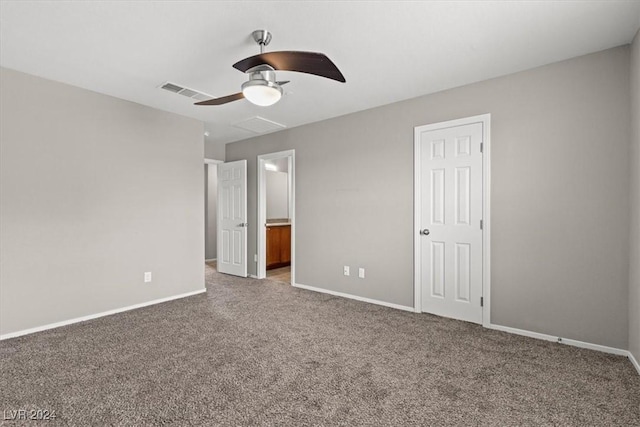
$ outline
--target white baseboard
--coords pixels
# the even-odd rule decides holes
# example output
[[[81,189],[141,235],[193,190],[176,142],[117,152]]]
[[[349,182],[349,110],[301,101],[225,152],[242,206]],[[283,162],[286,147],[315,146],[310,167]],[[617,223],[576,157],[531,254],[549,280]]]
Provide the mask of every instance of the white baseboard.
[[[628,357],[631,362],[637,371],[640,376],[640,364],[638,361],[631,352],[630,350],[628,353]]]
[[[297,283],[292,283],[292,286],[303,289],[332,295],[355,300],[388,307],[405,311],[415,312],[414,308],[397,304],[382,301],[358,296],[345,293],[328,290],[326,289],[309,286]]]
[[[158,299],[107,311],[80,317],[58,322],[19,331],[0,335],[0,340],[4,340],[55,328],[85,321],[107,316],[135,309],[166,302],[191,296],[206,292],[206,289],[199,290],[172,296]]]
[[[543,340],[550,341],[577,347],[618,355],[629,356],[629,351],[627,350],[590,343],[569,339],[559,337],[541,333],[535,332],[509,327],[493,324],[489,324],[487,328],[529,337]]]
[[[627,350],[611,347],[575,340],[558,337],[546,334],[493,324],[488,324],[487,328],[505,332],[558,343],[607,353],[627,357],[640,375],[640,365],[631,352]]]
[[[255,275],[251,274],[249,274],[248,277],[251,278],[255,279],[259,279],[259,277]]]
[[[217,261],[217,258],[214,258],[210,259],[205,259],[205,262],[208,262]]]

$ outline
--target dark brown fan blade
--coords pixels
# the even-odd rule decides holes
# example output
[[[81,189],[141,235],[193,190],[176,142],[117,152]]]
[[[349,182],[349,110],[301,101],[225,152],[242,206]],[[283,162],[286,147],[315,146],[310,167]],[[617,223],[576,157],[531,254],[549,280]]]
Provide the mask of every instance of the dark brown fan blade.
[[[242,92],[223,97],[211,99],[209,100],[199,102],[194,104],[195,105],[220,105],[228,103],[234,101],[239,100],[244,98],[244,96]]]
[[[293,51],[278,51],[276,52],[269,52],[246,58],[233,65],[233,67],[243,72],[259,65],[266,64],[277,70],[301,72],[315,75],[335,80],[341,82],[346,82],[345,78],[333,62],[324,54],[315,52]]]

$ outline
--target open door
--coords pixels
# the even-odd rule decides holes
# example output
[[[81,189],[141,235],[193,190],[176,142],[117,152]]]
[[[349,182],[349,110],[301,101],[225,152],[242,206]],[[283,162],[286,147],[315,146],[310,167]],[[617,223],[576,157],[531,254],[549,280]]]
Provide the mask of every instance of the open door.
[[[218,225],[217,268],[219,272],[243,277],[247,277],[247,165],[246,160],[218,164]]]

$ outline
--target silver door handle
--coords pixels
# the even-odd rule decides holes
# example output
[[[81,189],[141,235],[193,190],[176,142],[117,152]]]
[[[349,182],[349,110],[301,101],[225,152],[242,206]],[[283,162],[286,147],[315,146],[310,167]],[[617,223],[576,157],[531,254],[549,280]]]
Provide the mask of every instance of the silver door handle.
[[[247,223],[241,223],[236,226],[238,227],[248,227],[249,224]]]
[[[430,230],[428,229],[422,229],[424,230],[420,230],[420,235],[426,236],[430,234]]]

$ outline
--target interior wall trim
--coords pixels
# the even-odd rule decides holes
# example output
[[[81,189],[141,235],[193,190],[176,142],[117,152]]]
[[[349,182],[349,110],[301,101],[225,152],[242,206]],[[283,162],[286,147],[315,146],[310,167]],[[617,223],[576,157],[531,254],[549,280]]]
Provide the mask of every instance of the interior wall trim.
[[[23,330],[0,335],[0,340],[4,340],[43,331],[81,322],[111,315],[148,306],[192,296],[206,292],[205,288],[199,290],[158,299],[124,307],[84,316],[44,325]]]
[[[640,376],[640,364],[638,361],[631,352],[632,351],[628,351],[628,357],[633,365],[637,371]]]
[[[75,318],[14,332],[0,335],[0,341],[64,326],[149,306],[205,293],[206,289],[199,290],[158,299],[90,315]],[[504,332],[576,347],[588,349],[621,356],[626,356],[640,375],[640,364],[631,352],[627,350],[570,339],[563,338],[541,333],[489,323],[486,328]],[[297,283],[292,283],[294,287],[311,291],[327,294],[410,312],[414,312],[414,307],[405,306],[378,300],[320,288]]]
[[[373,299],[354,295],[325,289],[301,284],[297,283],[292,283],[292,286],[299,288],[316,292],[323,293],[359,301],[383,306],[401,310],[405,311],[414,312],[414,307],[406,306]]]
[[[546,341],[555,342],[566,345],[627,357],[640,375],[640,365],[631,352],[627,350],[565,338],[550,335],[531,331],[493,324],[484,325],[486,328]],[[415,312],[414,307],[405,306],[401,305],[339,292],[329,290],[301,284],[293,282],[293,286],[299,288],[316,292],[328,294],[355,300],[374,304],[411,312]]]
[[[550,335],[531,331],[498,325],[494,324],[486,325],[487,328],[509,333],[528,337],[542,340],[549,341],[576,347],[593,350],[616,355],[625,356],[629,359],[640,376],[640,366],[630,351],[622,349],[596,344],[570,339]]]
[[[291,226],[291,283],[295,283],[296,263],[295,264],[296,252],[296,231],[295,208],[296,204],[295,197],[295,149],[290,149],[282,151],[259,155],[257,157],[257,232],[256,240],[257,244],[256,253],[257,257],[256,270],[256,278],[262,279],[266,278],[266,222],[267,218],[266,209],[266,170],[265,165],[268,160],[272,160],[286,158],[288,162],[288,188],[289,210],[289,219]]]
[[[213,164],[215,165],[224,163],[224,161],[220,160],[205,158],[204,161],[205,164]]]

